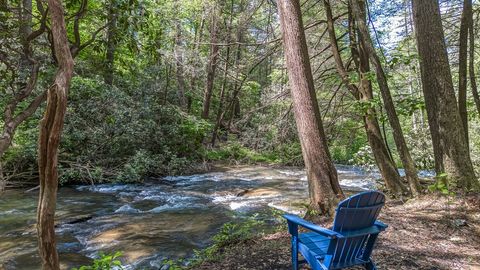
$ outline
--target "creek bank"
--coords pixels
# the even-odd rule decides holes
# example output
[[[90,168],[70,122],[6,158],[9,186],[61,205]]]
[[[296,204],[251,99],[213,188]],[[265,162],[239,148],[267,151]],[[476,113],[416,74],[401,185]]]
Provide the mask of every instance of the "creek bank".
[[[404,202],[397,200],[389,200],[382,211],[380,219],[389,225],[387,231],[381,234],[373,255],[379,269],[417,269],[426,270],[443,269],[480,270],[480,195],[470,195],[466,197],[458,197],[450,198],[431,194]],[[264,269],[291,270],[290,253],[290,238],[285,227],[278,232],[254,237],[225,247],[216,254],[203,262],[190,268],[198,270],[243,269],[259,270]],[[332,225],[323,222],[323,226]],[[310,269],[304,267],[300,269]]]
[[[269,224],[275,218],[274,213],[282,211],[300,213],[304,209],[303,202],[308,198],[308,184],[304,169],[291,167],[253,166],[234,166],[236,167],[215,168],[214,172],[190,175],[172,176],[154,179],[140,183],[112,183],[61,187],[58,192],[56,218],[56,227],[57,241],[62,269],[68,269],[90,263],[92,258],[98,257],[99,252],[112,253],[118,251],[123,252],[122,261],[129,269],[157,269],[165,259],[173,260],[192,257],[195,250],[200,250],[212,244],[214,236],[223,229],[226,223],[240,223],[253,217],[257,220]],[[22,190],[7,190],[0,198],[0,218],[2,222],[0,229],[0,268],[34,270],[38,270],[37,241],[35,227],[38,190],[26,193]],[[337,165],[340,182],[345,190],[360,191],[374,188],[377,175],[366,172],[357,167]]]

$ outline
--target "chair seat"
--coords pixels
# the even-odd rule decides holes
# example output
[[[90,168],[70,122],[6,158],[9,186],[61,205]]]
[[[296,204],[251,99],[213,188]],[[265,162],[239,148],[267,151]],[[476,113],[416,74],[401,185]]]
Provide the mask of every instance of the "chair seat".
[[[330,243],[331,239],[314,232],[310,232],[308,233],[303,233],[299,234],[298,238],[299,242],[299,251],[305,258],[309,257],[311,258],[313,257],[320,262],[322,262],[327,252],[328,247]],[[347,261],[333,263],[330,269],[340,269],[348,267],[355,265],[368,263],[358,258],[353,258]]]
[[[303,244],[310,252],[314,253],[316,258],[319,259],[323,259],[327,252],[327,250],[331,240],[329,238],[313,232],[308,232],[310,233],[303,233],[299,234],[299,243]]]

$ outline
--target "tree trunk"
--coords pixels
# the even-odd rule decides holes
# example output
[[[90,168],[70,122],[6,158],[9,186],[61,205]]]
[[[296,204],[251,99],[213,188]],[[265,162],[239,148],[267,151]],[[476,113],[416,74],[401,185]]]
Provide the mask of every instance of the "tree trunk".
[[[382,66],[380,59],[377,54],[370,36],[369,31],[365,23],[366,15],[364,11],[364,5],[363,0],[350,0],[350,3],[352,10],[361,39],[361,43],[365,48],[371,61],[375,67],[377,80],[384,104],[384,107],[387,114],[390,125],[392,127],[394,140],[406,174],[406,178],[409,184],[410,190],[414,196],[418,195],[421,191],[416,168],[406,143],[398,116],[395,109],[395,105],[393,101],[389,87],[387,78]],[[394,192],[401,191],[399,190],[394,190]]]
[[[309,186],[310,206],[313,210],[323,213],[333,215],[334,211],[339,199],[343,197],[343,193],[339,185],[336,170],[331,160],[324,132],[315,91],[303,25],[300,8],[300,4],[298,0],[277,0],[279,12],[280,24],[282,29],[286,62],[294,109],[295,119],[307,173],[307,177]]]
[[[472,92],[472,93],[479,117],[480,117],[480,96],[478,92],[475,74],[475,66],[474,62],[475,58],[475,38],[474,34],[473,13],[471,9],[468,17],[469,33],[469,70],[470,84]],[[464,0],[469,2],[471,8],[471,0]]]
[[[190,84],[191,88],[191,95],[187,99],[187,112],[189,112],[190,114],[193,96],[193,95],[197,93],[197,73],[199,68],[199,60],[195,58],[192,57],[191,64],[193,70],[192,73]],[[204,15],[202,15],[201,23],[200,24],[199,29],[196,29],[195,36],[194,55],[199,55],[199,45],[202,40],[205,21]]]
[[[51,19],[51,28],[56,58],[58,62],[58,68],[53,84],[48,90],[46,111],[40,125],[38,156],[38,160],[40,184],[39,199],[37,214],[37,225],[39,252],[42,264],[42,268],[48,270],[52,269],[56,270],[59,269],[59,263],[55,237],[54,222],[58,181],[57,163],[58,159],[58,148],[62,131],[67,104],[67,95],[73,73],[73,59],[69,47],[65,25],[64,14],[64,10],[60,0],[48,0],[48,8]]]
[[[19,87],[20,89],[24,87],[24,85],[20,85],[26,81],[28,76],[30,67],[32,63],[29,59],[29,57],[31,54],[31,49],[30,42],[28,38],[32,31],[32,0],[21,0],[21,9],[19,12],[20,17],[19,20],[20,24],[19,29],[19,35],[23,49],[23,53],[21,55],[19,70]]]
[[[471,0],[464,0],[463,6],[463,10],[461,18],[460,32],[459,39],[459,75],[458,98],[458,106],[461,120],[463,125],[465,137],[466,138],[467,148],[469,143],[468,128],[467,96],[467,69],[468,47],[468,31],[469,25],[468,19],[471,15],[470,14],[472,11]]]
[[[220,98],[217,112],[215,125],[212,134],[212,138],[211,143],[212,147],[215,146],[216,138],[217,138],[218,130],[221,124],[223,118],[224,112],[224,106],[225,94],[227,85],[228,73],[230,65],[229,60],[230,62],[230,46],[228,45],[226,49],[226,54],[224,66],[224,70],[222,86],[220,94]],[[230,16],[228,26],[226,42],[228,44],[231,40],[231,31],[233,18],[234,4],[234,0],[231,1]]]
[[[360,100],[366,102],[373,100],[373,95],[370,81],[363,75],[369,72],[368,56],[364,53],[361,58],[359,53],[360,49],[357,44],[357,39],[354,32],[354,23],[349,13],[349,25],[350,47],[352,52],[352,56],[356,65],[358,74],[361,79],[359,87],[352,83],[350,79],[341,57],[334,26],[333,16],[329,0],[323,0],[327,19],[327,29],[330,41],[332,53],[336,63],[337,70],[342,80],[356,100]],[[369,144],[371,146],[374,157],[383,179],[387,187],[393,191],[402,192],[401,179],[392,160],[390,159],[389,154],[382,137],[375,109],[373,107],[367,109],[363,118],[365,128]]]
[[[108,18],[107,37],[106,52],[105,65],[104,82],[108,85],[112,86],[114,77],[114,67],[115,53],[117,44],[116,40],[117,30],[117,17],[116,0],[110,0],[108,13],[107,20]]]
[[[202,118],[206,120],[209,116],[210,106],[214,83],[217,64],[218,53],[219,47],[217,43],[217,36],[218,32],[217,27],[217,12],[215,7],[212,15],[211,28],[210,32],[211,36],[211,41],[210,53],[207,71],[207,77],[203,103]]]
[[[177,92],[179,104],[182,109],[187,109],[187,102],[185,94],[186,85],[184,75],[183,59],[183,55],[181,33],[181,28],[180,21],[176,20],[175,24],[176,28],[175,42],[174,51],[176,67],[177,87]]]
[[[440,143],[437,147],[441,148],[444,167],[451,184],[467,190],[479,188],[479,183],[476,178],[468,150],[463,128],[455,96],[446,47],[440,12],[439,4],[437,0],[413,0],[414,21],[416,30],[416,36],[420,61],[421,74],[424,94],[430,128],[433,137],[438,135]]]

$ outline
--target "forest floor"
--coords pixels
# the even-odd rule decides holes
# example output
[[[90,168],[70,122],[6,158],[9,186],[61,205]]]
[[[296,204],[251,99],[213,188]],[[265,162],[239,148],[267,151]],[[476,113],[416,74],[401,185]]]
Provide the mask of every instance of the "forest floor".
[[[430,270],[439,269],[455,269],[480,270],[480,194],[462,198],[428,195],[405,202],[389,200],[383,209],[379,219],[388,224],[389,228],[380,235],[373,256],[378,269],[426,269]],[[224,248],[213,258],[193,267],[198,270],[236,269],[238,270],[257,269],[274,270],[291,269],[290,256],[290,237],[286,231],[253,238]],[[324,223],[324,227],[332,224]],[[300,269],[309,269],[307,266]]]

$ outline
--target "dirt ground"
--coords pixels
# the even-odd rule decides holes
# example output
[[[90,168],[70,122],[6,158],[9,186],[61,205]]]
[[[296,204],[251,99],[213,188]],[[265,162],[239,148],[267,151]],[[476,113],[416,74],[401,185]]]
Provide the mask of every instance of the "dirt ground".
[[[379,219],[388,224],[389,228],[380,235],[373,256],[378,269],[423,269],[427,270],[442,269],[457,269],[480,270],[480,195],[470,196],[466,199],[439,197],[432,194],[421,198],[406,202],[396,201],[388,201],[381,214]],[[255,269],[263,269],[267,270],[280,269],[291,269],[289,241],[289,235],[285,231],[273,234],[266,235],[256,240],[250,240],[225,248],[215,261],[207,261],[194,268],[199,270],[234,269],[238,270]],[[301,269],[309,269],[307,266]]]

